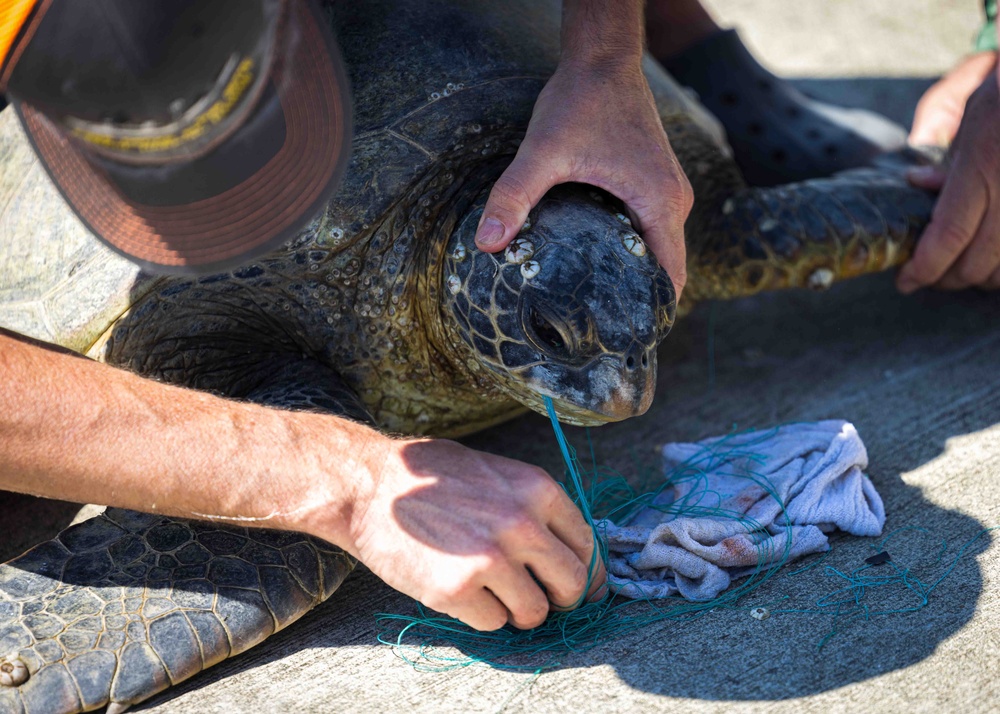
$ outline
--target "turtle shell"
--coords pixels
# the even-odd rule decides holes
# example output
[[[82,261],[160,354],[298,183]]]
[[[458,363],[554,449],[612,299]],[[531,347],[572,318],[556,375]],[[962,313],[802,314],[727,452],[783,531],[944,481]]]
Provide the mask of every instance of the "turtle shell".
[[[149,289],[154,279],[142,275],[138,267],[114,253],[93,237],[59,195],[29,145],[12,110],[7,109],[0,114],[0,264],[0,325],[25,335],[85,352],[118,316]]]
[[[329,8],[348,71],[353,97],[355,129],[351,162],[342,187],[327,210],[328,230],[344,241],[364,234],[414,182],[443,157],[474,161],[473,153],[489,156],[497,152],[487,137],[523,136],[536,98],[559,60],[560,3],[555,1],[517,0],[500,3],[485,3],[469,0],[402,2],[386,0],[370,3],[332,3]],[[722,144],[720,125],[648,57],[645,66],[662,117],[680,114],[697,123]]]
[[[442,160],[476,161],[484,156],[508,158],[526,126],[536,97],[559,61],[559,3],[518,0],[494,4],[468,0],[376,1],[331,4],[327,7],[348,68],[353,100],[355,129],[350,164],[341,187],[314,225],[277,252],[300,251],[311,243],[333,252],[371,238],[375,226],[421,176],[440,171]],[[0,325],[20,333],[82,352],[99,352],[94,346],[120,316],[157,286],[157,280],[96,241],[59,196],[23,135],[12,110],[0,112]],[[662,116],[691,116],[721,139],[713,120],[650,60],[646,68]],[[511,136],[513,143],[500,148],[490,137]]]

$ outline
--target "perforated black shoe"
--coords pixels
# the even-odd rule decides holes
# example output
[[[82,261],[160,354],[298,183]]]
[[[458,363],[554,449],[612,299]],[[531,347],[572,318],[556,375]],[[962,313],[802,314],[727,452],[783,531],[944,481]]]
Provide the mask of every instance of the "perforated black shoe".
[[[678,55],[661,60],[661,65],[682,84],[694,89],[703,104],[723,123],[736,160],[748,182],[754,185],[773,185],[826,175],[845,169],[870,164],[881,154],[906,147],[907,130],[874,112],[839,107],[812,99],[761,66],[744,46],[735,29],[718,32]]]

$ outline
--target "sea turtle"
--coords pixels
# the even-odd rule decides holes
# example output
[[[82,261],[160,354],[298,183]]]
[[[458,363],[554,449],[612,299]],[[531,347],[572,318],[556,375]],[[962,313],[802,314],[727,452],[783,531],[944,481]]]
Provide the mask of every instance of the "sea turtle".
[[[674,290],[615,199],[586,186],[563,185],[545,197],[511,246],[497,256],[476,251],[472,240],[485,197],[523,135],[535,98],[558,60],[559,4],[534,0],[368,0],[327,7],[349,68],[356,111],[352,161],[342,187],[320,219],[282,249],[230,273],[190,279],[146,276],[93,241],[53,190],[9,113],[0,118],[0,241],[0,325],[160,379],[272,405],[344,414],[401,433],[461,435],[541,406],[544,394],[569,423],[597,424],[642,413],[653,395],[657,346],[675,319]],[[104,706],[116,712],[259,642],[331,595],[354,563],[331,545],[306,536],[180,520],[111,509],[0,568],[0,712],[78,712]],[[746,188],[714,121],[650,59],[645,66],[662,118],[698,199],[687,226],[690,257],[684,308],[696,300],[734,297],[777,287],[826,287],[834,280],[899,264],[930,215],[933,199],[887,169],[867,168],[783,188]]]

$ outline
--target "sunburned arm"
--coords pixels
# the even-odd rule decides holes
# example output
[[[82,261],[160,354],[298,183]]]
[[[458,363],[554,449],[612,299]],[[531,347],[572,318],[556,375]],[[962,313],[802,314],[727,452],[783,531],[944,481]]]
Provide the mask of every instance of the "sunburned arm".
[[[363,561],[390,585],[479,629],[494,629],[509,621],[522,628],[539,624],[552,606],[572,606],[582,597],[593,549],[593,534],[565,493],[544,471],[509,459],[478,453],[449,441],[391,439],[363,425],[327,415],[272,409],[162,384],[0,330],[0,489],[83,502],[95,502],[170,515],[305,532],[337,544]],[[593,583],[595,591],[605,581],[599,569]],[[532,572],[546,586],[544,592],[531,577]]]
[[[578,181],[597,186],[619,197],[628,207],[648,244],[675,284],[679,296],[686,279],[683,226],[694,199],[691,188],[669,144],[641,67],[644,37],[642,0],[563,0],[561,59],[557,70],[539,95],[524,139],[512,163],[494,185],[477,234],[477,246],[492,253],[502,249],[515,237],[533,205],[555,184]]]

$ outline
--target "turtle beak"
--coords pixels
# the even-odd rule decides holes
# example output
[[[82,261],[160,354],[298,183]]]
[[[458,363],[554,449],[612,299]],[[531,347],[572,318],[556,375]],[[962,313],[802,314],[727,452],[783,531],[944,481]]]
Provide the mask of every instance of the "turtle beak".
[[[546,384],[546,379],[526,379],[538,395],[551,397],[561,421],[578,426],[596,426],[606,423],[622,421],[645,413],[652,404],[656,383],[656,356],[655,347],[644,348],[637,343],[622,355],[604,355],[571,375],[561,374],[558,384]],[[539,399],[537,404],[530,404],[539,413],[545,414],[544,403]]]
[[[606,357],[601,360],[615,373],[618,383],[608,390],[606,398],[590,405],[591,410],[605,417],[608,422],[620,421],[643,414],[651,407],[656,385],[656,354],[655,347],[646,349],[636,343],[622,357]]]

